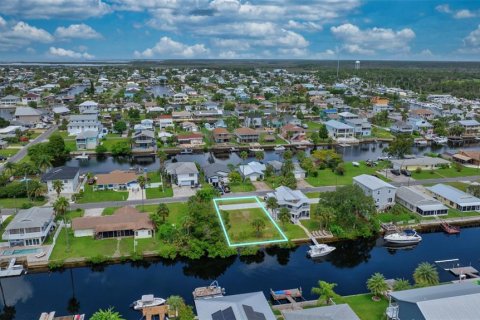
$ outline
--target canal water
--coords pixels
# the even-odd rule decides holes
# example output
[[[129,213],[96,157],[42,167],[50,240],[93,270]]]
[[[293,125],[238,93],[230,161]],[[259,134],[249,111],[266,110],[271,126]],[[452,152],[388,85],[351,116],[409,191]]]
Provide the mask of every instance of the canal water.
[[[461,262],[479,268],[478,240],[480,236],[480,228],[464,228],[459,236],[449,236],[441,232],[423,234],[423,241],[413,249],[405,250],[391,250],[384,247],[382,239],[368,239],[338,242],[336,251],[319,261],[312,261],[306,257],[307,245],[303,245],[290,250],[271,248],[254,257],[233,257],[225,259],[215,259],[171,261],[160,260],[148,263],[127,263],[96,268],[84,267],[64,270],[60,272],[29,274],[22,277],[1,279],[4,301],[7,305],[15,307],[16,319],[25,320],[38,319],[40,312],[56,310],[58,314],[66,314],[70,311],[78,311],[91,315],[95,310],[112,306],[122,313],[126,319],[136,320],[140,318],[139,314],[129,308],[130,303],[144,294],[152,293],[165,298],[171,295],[181,295],[189,304],[193,304],[192,292],[195,287],[208,285],[212,280],[218,280],[221,286],[225,287],[227,294],[235,294],[257,291],[263,291],[268,298],[270,288],[276,290],[303,287],[305,299],[317,298],[310,293],[311,288],[320,280],[337,283],[336,292],[343,295],[363,293],[367,291],[365,282],[374,272],[381,272],[388,278],[403,278],[411,280],[414,269],[420,262],[459,258]],[[448,272],[438,269],[442,282],[455,279]]]

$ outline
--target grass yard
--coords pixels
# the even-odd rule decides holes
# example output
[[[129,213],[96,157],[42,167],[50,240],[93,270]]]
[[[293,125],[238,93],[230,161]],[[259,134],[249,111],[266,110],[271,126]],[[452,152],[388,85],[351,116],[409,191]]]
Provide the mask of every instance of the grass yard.
[[[401,221],[406,222],[412,220],[420,221],[421,216],[412,212],[406,208],[398,204],[396,204],[392,209],[387,212],[381,213],[378,214],[377,218],[382,222],[388,223],[389,222],[397,222]]]
[[[161,182],[161,178],[159,173],[156,169],[156,171],[147,172],[147,177],[150,183],[159,183]]]
[[[230,184],[229,186],[231,190],[231,192],[235,193],[240,192],[248,192],[255,191],[256,189],[254,185],[249,180],[245,180],[247,181],[237,184]]]
[[[441,168],[432,171],[428,170],[423,170],[422,172],[418,173],[414,171],[412,173],[412,178],[417,180],[434,179],[450,177],[462,177],[475,176],[480,175],[480,170],[477,168],[466,167],[462,167],[461,171],[458,171],[453,167],[443,169]]]
[[[166,204],[169,209],[169,215],[167,219],[167,222],[171,224],[180,225],[182,222],[184,216],[186,216],[188,208],[187,203],[168,203]],[[159,205],[145,205],[143,209],[141,204],[135,208],[143,212],[154,213]]]
[[[79,203],[105,202],[108,201],[122,201],[128,199],[128,191],[123,191],[105,190],[99,191],[101,190],[94,191],[92,186],[88,185],[84,185],[85,189],[81,197],[78,197],[76,202]]]
[[[384,129],[376,127],[373,127],[372,130],[372,136],[377,138],[386,139],[392,139],[394,136],[388,131]]]
[[[0,149],[0,155],[3,156],[7,157],[11,157],[18,153],[18,151],[21,149],[15,148],[8,148],[4,149]]]
[[[46,203],[46,200],[36,200],[32,201],[27,198],[15,198],[17,199],[11,198],[4,198],[0,199],[0,208],[21,208],[23,204],[30,204],[33,206],[41,206]]]
[[[306,122],[306,123],[308,126],[308,130],[319,130],[322,126],[322,124],[318,122],[310,121]]]
[[[104,208],[102,212],[102,216],[106,216],[114,214],[117,209],[120,209],[117,207],[106,207],[108,208]]]
[[[388,301],[384,298],[377,302],[373,301],[371,294],[360,294],[362,295],[357,295],[341,297],[335,299],[336,304],[343,303],[347,303],[353,310],[361,320],[381,320],[385,319],[385,312],[388,305]]]
[[[308,237],[307,236],[302,228],[294,224],[290,223],[284,224],[280,223],[279,225],[282,230],[285,234],[289,240],[299,239],[303,239]]]
[[[370,167],[366,166],[365,162],[361,161],[360,166],[356,167],[350,162],[344,162],[345,172],[342,176],[338,175],[328,168],[318,171],[318,177],[308,176],[305,180],[314,187],[323,186],[345,185],[352,184],[353,177],[363,174],[374,174],[385,167],[385,163],[380,162],[378,166],[374,167]],[[377,175],[383,180],[387,179],[381,175]]]
[[[66,148],[70,151],[77,151],[76,141],[74,140],[65,140],[65,144]]]
[[[154,188],[146,188],[145,190],[147,199],[155,199],[159,198],[172,197],[173,195],[173,189],[170,187],[166,187],[164,191],[162,193],[162,188],[160,187],[156,187]]]
[[[308,192],[310,193],[305,193],[305,194],[307,197],[312,199],[319,198],[321,194],[321,192]]]
[[[220,205],[242,204],[249,203],[256,203],[256,201],[254,197],[249,197],[244,199],[240,198],[231,198],[221,199],[217,200],[217,204]]]
[[[108,151],[111,151],[113,146],[114,145],[119,142],[124,142],[130,145],[129,138],[124,138],[120,137],[118,138],[108,138],[104,140],[102,138],[101,143],[102,145],[107,148]]]

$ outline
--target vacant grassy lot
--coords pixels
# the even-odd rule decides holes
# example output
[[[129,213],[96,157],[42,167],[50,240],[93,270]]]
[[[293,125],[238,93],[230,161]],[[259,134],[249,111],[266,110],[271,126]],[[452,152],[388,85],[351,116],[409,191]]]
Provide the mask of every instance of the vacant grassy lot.
[[[425,170],[419,173],[415,172],[412,172],[412,178],[417,180],[432,179],[444,178],[449,177],[462,177],[475,176],[480,175],[480,171],[478,168],[464,167],[462,166],[460,172],[454,167],[446,168],[444,169],[440,168],[436,170],[430,171],[432,170]]]
[[[94,191],[92,186],[89,185],[85,185],[85,189],[81,198],[80,198],[75,202],[80,203],[105,202],[106,201],[120,201],[127,200],[128,196],[128,191],[101,190],[103,191],[98,190]]]
[[[256,190],[254,185],[252,184],[250,180],[246,180],[245,182],[242,182],[238,184],[230,184],[229,186],[232,192],[236,193],[237,192],[249,192],[254,191]]]
[[[223,199],[219,199],[216,201],[218,206],[225,205],[238,204],[253,203],[257,203],[256,198],[252,197],[253,198],[239,198]]]
[[[146,188],[145,191],[147,200],[148,199],[155,199],[159,198],[172,197],[173,195],[173,191],[171,187],[166,187],[163,192],[161,187],[156,187],[154,188]]]
[[[13,199],[15,198],[4,198],[0,199],[0,208],[21,208],[23,204],[29,204],[32,206],[40,206],[46,203],[46,200],[36,200],[32,201],[27,198],[19,198]]]

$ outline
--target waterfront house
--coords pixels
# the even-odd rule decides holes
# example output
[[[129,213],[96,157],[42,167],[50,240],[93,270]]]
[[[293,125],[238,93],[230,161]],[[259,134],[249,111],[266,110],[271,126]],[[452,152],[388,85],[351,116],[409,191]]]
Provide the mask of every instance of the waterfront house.
[[[433,125],[431,124],[427,121],[423,119],[413,118],[409,118],[408,120],[409,122],[412,126],[414,131],[418,132],[425,135],[429,135],[433,134]]]
[[[76,193],[80,185],[79,176],[79,167],[62,166],[53,168],[47,172],[42,176],[41,180],[47,184],[48,195],[55,195],[56,192],[53,186],[53,181],[59,180],[63,182],[63,187],[60,194],[71,194]]]
[[[137,180],[139,175],[132,171],[127,171],[115,170],[111,172],[106,174],[96,174],[96,184],[94,189],[99,190],[125,190],[133,188],[138,186]]]
[[[308,198],[299,190],[293,190],[285,186],[281,186],[276,188],[274,192],[267,193],[266,198],[276,198],[279,207],[276,211],[277,213],[280,208],[285,208],[289,209],[291,221],[294,222],[304,219],[310,219],[310,202]],[[274,218],[278,218],[275,215]]]
[[[355,136],[360,137],[371,136],[372,127],[370,123],[365,119],[361,118],[351,118],[345,120],[345,124],[346,124],[354,128],[354,132]]]
[[[132,138],[132,141],[131,148],[133,152],[155,152],[157,147],[156,142],[155,135],[154,131],[150,130],[142,130],[138,132],[135,132]]]
[[[276,160],[272,160],[267,162],[267,165],[271,166],[273,169],[275,174],[279,174],[280,173],[283,166],[283,162]]]
[[[102,126],[98,119],[98,116],[94,114],[86,114],[84,115],[71,115],[69,119],[69,124],[68,122],[67,128],[69,135],[76,135],[84,131],[92,131],[101,132]]]
[[[463,164],[471,164],[480,167],[480,153],[479,151],[469,150],[460,150],[460,151],[453,155],[452,158],[456,161]]]
[[[160,115],[157,119],[158,124],[161,130],[165,129],[169,127],[174,127],[173,119],[172,115]]]
[[[263,179],[265,170],[266,170],[266,166],[265,165],[261,163],[256,161],[252,161],[245,165],[240,165],[239,167],[239,171],[244,178],[245,179],[250,179],[251,181],[255,181]]]
[[[181,126],[182,130],[188,132],[195,132],[199,131],[199,130],[198,126],[194,123],[189,121],[184,121],[186,122],[182,122],[180,126]]]
[[[306,133],[305,129],[296,125],[292,124],[287,124],[281,128],[280,131],[283,138],[288,140],[291,142],[300,142],[306,139]]]
[[[480,123],[476,120],[461,120],[457,122],[459,126],[463,127],[464,129],[463,137],[464,136],[471,136],[475,137],[479,135],[480,129]]]
[[[386,313],[390,315],[390,319],[415,320],[444,320],[477,319],[480,312],[480,287],[476,281],[467,281],[469,280],[455,283],[450,283],[434,286],[398,291],[389,292],[390,299],[390,303]]]
[[[392,166],[393,164],[393,169],[399,170],[406,169],[404,170],[414,171],[418,168],[425,170],[434,170],[439,168],[443,166],[449,166],[450,162],[444,159],[435,157],[430,157],[424,156],[426,157],[422,157],[410,159],[405,159],[391,160]]]
[[[91,150],[95,149],[98,144],[98,132],[90,130],[86,130],[88,131],[83,131],[77,134],[75,141],[76,141],[76,146],[77,150]]]
[[[263,113],[259,112],[252,112],[245,116],[244,122],[244,126],[250,128],[259,128],[263,127]]]
[[[293,165],[293,173],[295,177],[297,180],[301,180],[305,178],[306,176],[306,171],[302,168],[298,162],[294,162]]]
[[[172,111],[172,116],[173,120],[182,121],[184,121],[192,119],[192,115],[191,112],[187,111],[174,111],[173,113]]]
[[[259,133],[255,130],[250,128],[244,127],[236,129],[235,129],[234,133],[236,137],[238,143],[249,143],[258,142],[259,140]]]
[[[480,199],[474,196],[453,187],[448,185],[442,184],[437,184],[431,187],[426,187],[427,190],[432,194],[434,198],[453,208],[463,212],[475,211],[480,210]]]
[[[348,125],[338,121],[334,120],[330,120],[325,123],[329,136],[334,139],[353,139],[355,133],[354,128]]]
[[[334,305],[329,305],[321,307],[317,307],[305,309],[293,310],[284,310],[282,313],[285,320],[360,320],[360,319],[351,308],[348,304],[336,304]]]
[[[151,238],[153,235],[155,227],[150,218],[148,213],[140,212],[133,207],[126,206],[118,209],[111,215],[101,216],[93,216],[74,218],[72,221],[72,227],[75,237],[92,237],[95,239],[117,238],[124,237],[133,237],[136,239]]]
[[[169,141],[167,140],[171,138],[175,135],[169,132],[164,131],[160,131],[159,133],[158,131],[158,137],[161,141],[165,142]]]
[[[32,126],[36,124],[41,122],[41,117],[42,113],[40,110],[29,107],[17,107],[14,114],[14,118],[16,123],[28,126]]]
[[[93,101],[85,101],[79,105],[79,112],[82,114],[98,114],[98,103]]]
[[[213,128],[212,135],[213,133],[213,138],[216,144],[217,143],[226,143],[230,142],[230,136],[231,136],[227,129],[219,127],[218,127],[214,129]]]
[[[264,293],[260,291],[260,292],[247,293],[227,296],[217,297],[213,299],[195,299],[195,305],[198,317],[199,320],[276,320],[276,317],[264,295]]]
[[[184,145],[192,146],[197,145],[202,145],[203,143],[203,135],[199,133],[192,133],[188,134],[185,134],[177,135],[177,140],[179,144]]]
[[[390,129],[391,133],[396,134],[412,134],[413,132],[413,126],[410,124],[403,121],[398,121],[396,122],[390,126]]]
[[[448,215],[448,208],[439,201],[427,195],[420,190],[414,187],[410,187],[402,186],[397,189],[395,196],[395,201],[411,211],[415,213],[419,214],[423,216],[444,215]]]
[[[379,211],[387,209],[393,206],[395,202],[394,201],[395,199],[396,187],[372,175],[363,174],[353,178],[353,184],[360,187],[364,193],[364,194],[373,198],[376,207]]]
[[[214,186],[216,186],[219,184],[228,184],[229,180],[228,181],[228,176],[231,170],[229,169],[227,165],[216,163],[212,163],[214,164],[209,164],[203,167],[203,168],[205,179],[208,183]]]
[[[173,95],[173,103],[180,104],[187,103],[188,101],[188,95],[184,93],[177,93]]]
[[[199,182],[199,172],[195,163],[193,162],[176,162],[174,163],[167,163],[165,169],[166,173],[170,176],[171,184],[175,183],[179,186],[198,186]]]
[[[15,215],[10,223],[6,227],[2,237],[3,240],[8,242],[11,247],[18,246],[37,246],[42,245],[46,238],[55,227],[54,216],[55,218],[53,207],[33,207],[25,210],[21,210]]]

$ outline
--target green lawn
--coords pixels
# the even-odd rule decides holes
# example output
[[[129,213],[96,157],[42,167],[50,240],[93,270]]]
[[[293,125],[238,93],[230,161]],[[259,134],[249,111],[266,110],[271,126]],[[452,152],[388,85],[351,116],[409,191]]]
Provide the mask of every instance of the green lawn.
[[[169,215],[167,219],[167,222],[173,224],[178,225],[182,223],[182,219],[187,213],[188,208],[187,203],[168,203],[166,204],[169,209]],[[144,212],[154,213],[157,209],[158,205],[145,205],[143,209],[141,204],[135,208],[143,212]]]
[[[313,199],[315,198],[319,198],[321,193],[322,192],[308,192],[310,193],[305,193],[305,195],[309,198]]]
[[[462,167],[461,171],[458,171],[453,167],[443,169],[441,168],[432,171],[430,170],[424,170],[420,173],[412,172],[412,178],[417,179],[415,180],[433,179],[449,177],[463,177],[480,175],[480,170],[477,168],[466,167]]]
[[[225,205],[237,204],[252,203],[256,203],[256,199],[252,197],[253,198],[245,198],[247,199],[237,198],[221,199],[217,200],[217,204],[218,206]]]
[[[264,141],[264,138],[265,134],[262,134],[260,137],[260,141],[258,142],[262,145],[273,145],[271,144],[280,145],[288,143],[283,139],[278,136],[279,135],[274,134],[275,138],[275,141],[269,142]]]
[[[285,224],[279,223],[279,225],[282,230],[285,234],[289,240],[298,239],[302,239],[307,238],[307,236],[302,228],[294,224],[290,223]]]
[[[76,141],[74,140],[65,140],[65,145],[68,150],[73,151],[77,151]]]
[[[161,182],[161,178],[159,172],[157,171],[150,171],[152,172],[147,172],[147,177],[150,183],[159,183]]]
[[[282,238],[281,234],[267,216],[263,209],[259,208],[244,208],[246,209],[222,211],[222,214],[228,215],[228,223],[227,230],[231,244],[256,241],[275,240],[281,240]],[[251,224],[256,219],[262,219],[265,224],[265,228],[258,234]]]
[[[30,203],[33,206],[40,206],[46,203],[46,200],[37,200],[31,201],[27,199],[29,198],[15,198],[17,199],[9,198],[4,198],[0,199],[0,208],[21,208],[22,204],[26,204]]]
[[[107,190],[99,191],[101,190],[94,191],[92,186],[89,185],[85,185],[85,189],[82,196],[78,198],[76,202],[79,203],[106,202],[104,201],[120,201],[127,200],[128,196],[128,191],[121,191]]]
[[[229,186],[231,190],[231,192],[235,193],[238,192],[249,192],[254,191],[256,190],[253,184],[249,180],[245,180],[247,181],[237,184],[230,184]]]
[[[386,139],[390,139],[394,137],[390,132],[384,129],[376,127],[373,127],[372,130],[372,136],[377,138]]]
[[[313,176],[308,176],[305,180],[310,184],[315,187],[320,186],[324,186],[345,185],[352,184],[353,177],[363,174],[375,174],[379,170],[385,167],[386,164],[382,162],[376,167],[370,167],[366,166],[365,162],[361,161],[359,167],[353,166],[351,162],[344,162],[345,172],[343,176],[338,175],[331,170],[327,168],[323,170],[319,170],[317,178]],[[378,175],[382,180],[387,180],[384,176]]]
[[[129,138],[108,138],[104,140],[101,140],[101,144],[106,147],[108,151],[111,151],[113,146],[114,145],[119,142],[123,142],[130,143],[130,142]]]
[[[5,149],[0,149],[0,155],[3,156],[7,157],[11,157],[18,153],[18,151],[21,149],[15,148],[9,148]]]
[[[104,208],[104,210],[102,212],[102,216],[106,216],[114,214],[117,209],[120,209],[117,207],[106,207],[108,208]]]
[[[381,320],[386,319],[385,312],[388,305],[388,301],[384,298],[378,302],[372,301],[372,294],[360,294],[362,295],[357,295],[341,297],[335,299],[336,304],[343,303],[347,303],[353,310],[361,320]]]
[[[162,193],[162,187],[156,187],[154,188],[146,188],[145,190],[147,199],[155,199],[159,198],[172,197],[173,195],[173,189],[170,187],[166,187]]]
[[[321,123],[312,121],[308,121],[306,124],[308,125],[308,130],[318,130],[320,129],[322,125]]]
[[[392,209],[387,212],[381,213],[378,214],[377,218],[382,222],[388,223],[389,222],[397,222],[401,221],[406,222],[410,220],[414,220],[419,221],[421,217],[419,215],[412,212],[406,208],[398,204],[396,204]]]

